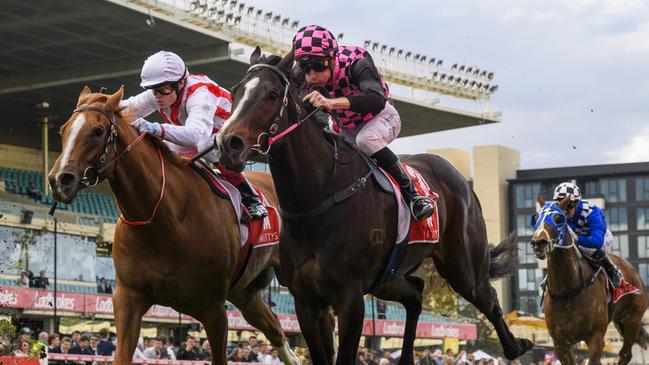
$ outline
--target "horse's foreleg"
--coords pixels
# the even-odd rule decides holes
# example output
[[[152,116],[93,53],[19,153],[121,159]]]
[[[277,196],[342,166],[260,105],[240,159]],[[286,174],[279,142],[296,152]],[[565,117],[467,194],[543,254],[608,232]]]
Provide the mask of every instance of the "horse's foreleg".
[[[260,290],[255,289],[250,289],[251,291],[246,293],[237,299],[231,298],[232,302],[237,306],[248,323],[260,330],[277,350],[284,364],[291,365],[300,365],[300,361],[295,354],[290,348],[279,321],[277,317],[263,301]]]
[[[553,340],[554,346],[555,351],[562,365],[576,365],[575,358],[573,351],[573,344],[561,341],[557,341]]]
[[[116,348],[114,365],[123,365],[130,364],[139,338],[141,326],[141,319],[151,305],[141,294],[122,285],[118,285],[113,296],[113,303],[118,342]]]
[[[225,307],[225,303],[221,302],[217,302],[214,306],[210,306],[210,309],[203,314],[200,319],[206,331],[209,343],[210,343],[212,351],[212,364],[217,365],[226,365],[227,363],[226,357],[227,357],[226,349],[227,341],[227,324],[228,326],[227,313]]]
[[[384,287],[379,288],[375,295],[381,299],[400,302],[406,309],[406,320],[401,356],[399,363],[401,365],[410,365],[414,363],[413,354],[413,349],[418,319],[422,309],[422,292],[424,285],[423,279],[412,276],[407,278],[401,277],[390,282]]]
[[[350,288],[340,288],[346,290],[338,295],[337,303],[335,304],[334,309],[338,316],[339,346],[336,362],[337,365],[343,365],[354,364],[356,360],[359,342],[361,337],[364,317],[364,303],[363,294],[361,290]]]
[[[587,342],[588,347],[589,359],[588,365],[599,365],[601,357],[605,343],[604,338],[604,333],[599,332],[595,332]]]
[[[295,307],[302,334],[307,344],[313,365],[332,365],[334,362],[334,355],[333,344],[334,339],[333,328],[330,322],[328,307],[321,308],[307,306],[295,297]]]

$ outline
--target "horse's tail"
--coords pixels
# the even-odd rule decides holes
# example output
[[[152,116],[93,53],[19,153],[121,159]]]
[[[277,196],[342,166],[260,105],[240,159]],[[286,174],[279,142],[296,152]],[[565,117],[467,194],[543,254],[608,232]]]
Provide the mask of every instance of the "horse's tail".
[[[636,343],[646,350],[649,346],[649,334],[645,328],[643,327],[645,326],[640,326],[640,331]]]
[[[517,242],[514,235],[510,235],[502,241],[497,246],[491,247],[489,251],[490,255],[490,261],[489,278],[492,279],[499,278],[514,274],[517,268],[517,257],[516,253],[517,247]]]

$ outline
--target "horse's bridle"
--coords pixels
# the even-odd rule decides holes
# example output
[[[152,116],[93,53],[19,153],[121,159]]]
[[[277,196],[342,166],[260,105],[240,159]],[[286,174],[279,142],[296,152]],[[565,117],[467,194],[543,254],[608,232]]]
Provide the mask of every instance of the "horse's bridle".
[[[249,147],[251,149],[261,154],[268,154],[273,143],[294,130],[307,120],[321,108],[315,109],[296,122],[292,123],[284,130],[279,133],[279,124],[283,115],[284,111],[288,105],[288,97],[290,96],[295,105],[296,111],[299,116],[301,113],[300,103],[295,101],[295,96],[290,89],[290,82],[284,73],[277,66],[266,64],[255,64],[248,69],[246,73],[249,73],[254,70],[263,68],[268,69],[278,76],[284,87],[282,102],[278,113],[275,117],[273,122],[267,131],[260,133],[257,138],[257,143]],[[266,148],[262,148],[263,139],[266,139]]]
[[[572,239],[569,245],[564,245],[566,234],[568,228],[567,219],[564,214],[564,220],[560,227],[551,219],[549,224],[557,235],[552,239],[545,227],[545,219],[548,217],[559,213],[550,209],[540,211],[543,215],[539,215],[538,221],[542,226],[538,228],[545,234],[548,239],[549,245],[548,252],[551,252],[555,248],[570,249],[574,249],[578,258],[579,268],[579,284],[575,287],[566,293],[560,294],[553,294],[548,284],[547,289],[548,293],[553,300],[568,300],[573,298],[579,294],[585,288],[593,284],[597,278],[602,272],[602,266],[597,270],[587,279],[584,278],[584,272],[582,262],[583,255],[573,240]]]
[[[107,137],[105,142],[104,151],[96,162],[86,168],[79,183],[84,184],[86,191],[98,184],[102,176],[109,167],[113,165],[127,154],[132,148],[143,140],[146,134],[142,133],[131,142],[121,153],[117,154],[117,148],[116,143],[118,134],[115,113],[109,113],[103,109],[93,106],[82,106],[76,108],[72,113],[87,111],[94,111],[103,115],[110,123],[110,132]],[[160,196],[153,209],[152,214],[148,220],[140,221],[128,221],[122,213],[119,218],[125,223],[129,225],[145,225],[150,223],[155,216],[164,194],[166,180],[165,176],[164,159],[159,147],[157,148],[161,166],[162,182]],[[112,143],[114,151],[117,155],[107,162],[108,150]],[[87,174],[89,170],[93,170],[96,175],[94,183],[90,183]],[[52,215],[56,205],[50,210]]]
[[[72,114],[84,111],[95,111],[103,115],[110,123],[110,130],[106,139],[103,153],[101,155],[94,163],[85,169],[81,178],[80,183],[84,185],[86,189],[92,188],[98,184],[103,173],[105,173],[108,168],[115,163],[131,150],[131,148],[141,141],[145,137],[144,133],[139,136],[125,148],[126,149],[117,155],[117,150],[116,141],[118,136],[116,123],[115,114],[109,113],[103,109],[93,106],[82,106],[73,110]],[[114,158],[106,163],[109,147],[112,143],[116,155]],[[90,183],[88,176],[88,171],[90,170],[94,171],[96,176],[94,182]]]

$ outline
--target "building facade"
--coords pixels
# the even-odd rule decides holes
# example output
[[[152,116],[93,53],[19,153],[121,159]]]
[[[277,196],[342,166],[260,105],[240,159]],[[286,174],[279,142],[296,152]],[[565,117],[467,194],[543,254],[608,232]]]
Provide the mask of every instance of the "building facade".
[[[603,209],[608,227],[613,232],[614,242],[609,251],[626,259],[636,268],[645,285],[649,287],[649,163],[639,163],[617,164],[526,170],[518,170],[514,179],[509,180],[509,225],[517,236],[519,248],[519,272],[512,280],[511,306],[529,314],[541,315],[539,284],[546,273],[546,262],[537,260],[532,251],[530,241],[533,233],[530,223],[530,218],[537,208],[536,198],[539,193],[547,200],[551,198],[555,187],[560,183],[566,181],[573,181],[580,187],[583,198],[592,201]]]

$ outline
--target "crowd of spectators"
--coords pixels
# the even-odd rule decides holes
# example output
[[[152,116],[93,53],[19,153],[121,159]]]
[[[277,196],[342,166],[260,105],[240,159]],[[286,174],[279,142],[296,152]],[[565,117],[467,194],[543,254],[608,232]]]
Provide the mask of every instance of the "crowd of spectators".
[[[39,276],[35,277],[31,270],[22,271],[20,277],[16,281],[17,285],[22,288],[35,288],[48,289],[49,285],[49,279],[45,275],[45,270],[39,271]]]
[[[0,342],[0,355],[34,356],[34,341],[47,345],[41,350],[44,358],[50,353],[113,356],[116,348],[114,335],[105,328],[96,333],[75,331],[68,335],[41,333],[35,338],[30,330],[23,329],[11,344]],[[199,340],[189,334],[178,348],[173,346],[173,339],[165,336],[140,338],[132,359],[153,359],[207,361],[211,360],[212,350],[208,340]],[[499,357],[480,356],[464,351],[457,353],[450,349],[444,352],[438,348],[427,348],[413,353],[415,365],[522,365],[519,360],[508,362]],[[279,356],[278,349],[253,335],[228,345],[228,361],[244,363],[283,364]],[[396,365],[399,361],[398,352],[378,351],[360,346],[355,365]],[[49,360],[50,365],[94,365],[89,361]],[[296,348],[295,353],[304,365],[311,365],[308,349]],[[549,354],[535,365],[559,365],[553,355]]]

